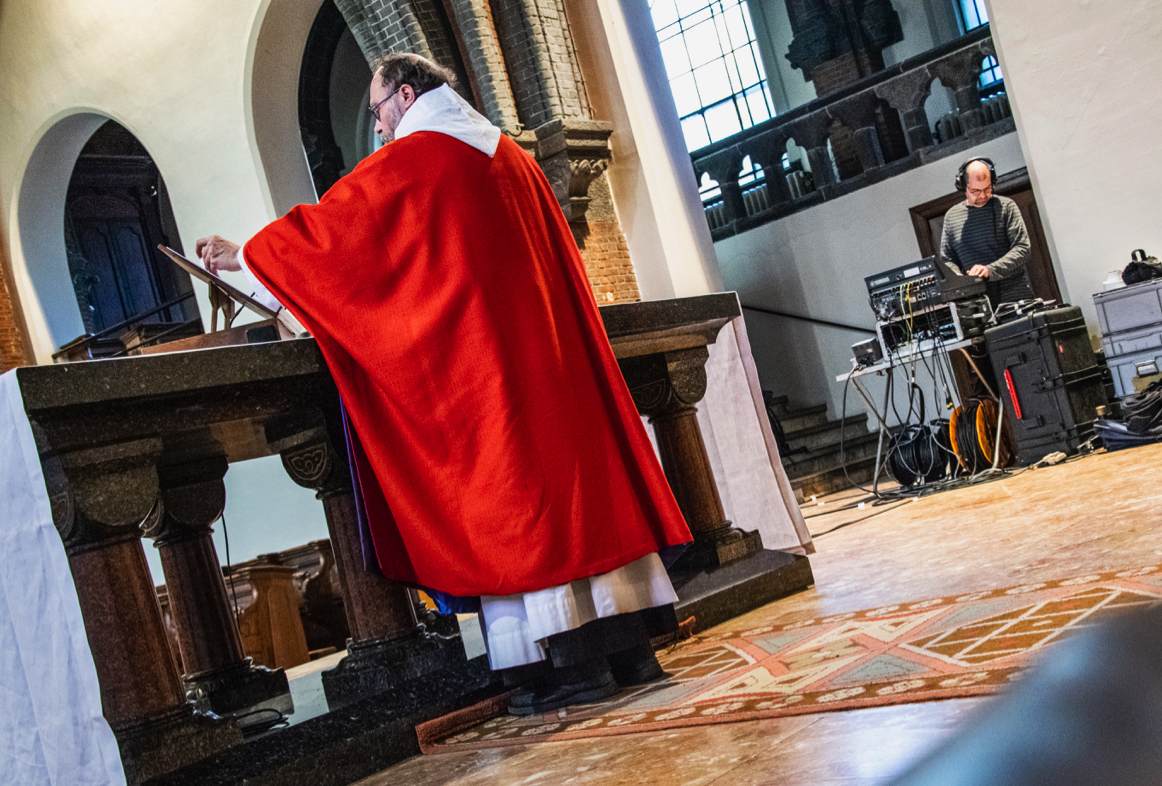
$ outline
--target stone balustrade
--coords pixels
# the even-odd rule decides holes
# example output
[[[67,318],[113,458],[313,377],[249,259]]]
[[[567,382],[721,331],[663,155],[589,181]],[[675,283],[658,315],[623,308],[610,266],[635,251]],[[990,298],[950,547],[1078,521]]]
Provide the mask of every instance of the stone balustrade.
[[[700,182],[705,174],[718,184],[719,193],[703,202],[715,241],[846,194],[1015,130],[1005,95],[982,94],[979,83],[985,59],[996,54],[987,25],[962,37],[861,80],[837,92],[814,101],[697,151],[691,159]],[[953,94],[955,110],[945,128],[955,129],[955,138],[935,139],[925,106],[937,78]],[[783,161],[789,142],[805,150],[810,173],[784,170]],[[835,152],[839,140],[852,155],[841,159]],[[743,169],[747,157],[751,168]]]

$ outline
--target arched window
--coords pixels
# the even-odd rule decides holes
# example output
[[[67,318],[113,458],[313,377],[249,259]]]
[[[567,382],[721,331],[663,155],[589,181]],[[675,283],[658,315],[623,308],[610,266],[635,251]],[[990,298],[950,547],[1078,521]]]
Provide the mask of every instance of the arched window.
[[[754,28],[744,0],[651,0],[651,10],[664,61],[688,150],[692,152],[768,119],[774,114],[765,74],[755,39]]]
[[[979,86],[982,91],[988,91],[1003,82],[1003,75],[998,62],[995,56],[987,56],[982,63],[982,70],[979,82]]]

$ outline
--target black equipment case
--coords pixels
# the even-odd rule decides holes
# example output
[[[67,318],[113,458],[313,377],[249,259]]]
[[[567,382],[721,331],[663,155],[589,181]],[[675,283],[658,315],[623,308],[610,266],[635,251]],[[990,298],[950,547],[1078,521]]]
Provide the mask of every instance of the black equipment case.
[[[1075,453],[1080,445],[1092,436],[1096,407],[1108,403],[1101,369],[1097,364],[1080,307],[1065,306],[1035,313],[984,331],[987,349],[1017,446],[1018,462],[1023,465],[1033,464],[1053,452]]]

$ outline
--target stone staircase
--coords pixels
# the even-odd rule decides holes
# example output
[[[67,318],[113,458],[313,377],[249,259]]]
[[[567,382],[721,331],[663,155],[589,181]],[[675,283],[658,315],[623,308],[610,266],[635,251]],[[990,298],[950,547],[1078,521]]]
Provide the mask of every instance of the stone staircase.
[[[827,419],[827,406],[823,404],[801,408],[790,408],[786,395],[769,399],[769,408],[778,420],[786,440],[788,450],[782,456],[782,461],[799,501],[836,492],[851,487],[840,459],[840,440],[842,434],[848,474],[855,483],[869,483],[873,477],[878,434],[868,430],[866,412],[850,416],[842,421]]]

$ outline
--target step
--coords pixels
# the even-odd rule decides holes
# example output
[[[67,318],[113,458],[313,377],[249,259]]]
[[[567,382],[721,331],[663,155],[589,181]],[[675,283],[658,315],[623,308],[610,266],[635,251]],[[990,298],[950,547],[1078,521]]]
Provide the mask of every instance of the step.
[[[875,460],[874,456],[854,462],[849,462],[846,475],[842,467],[838,467],[792,480],[792,486],[797,498],[800,502],[813,496],[822,497],[851,487],[852,483],[847,480],[849,474],[852,482],[867,485],[874,478]]]
[[[789,404],[789,397],[785,395],[781,395],[773,398],[770,402],[769,406],[776,416],[781,420],[790,413]]]
[[[820,405],[788,411],[785,415],[775,413],[785,434],[820,425],[827,423],[827,404]]]
[[[838,446],[841,436],[846,440],[855,439],[868,433],[866,412],[847,417],[844,421],[829,421],[819,425],[808,427],[791,432],[784,430],[790,454],[796,453],[799,449],[816,450],[831,445]]]
[[[792,480],[842,466],[839,444],[818,450],[794,454],[784,457],[783,464],[788,476]],[[854,438],[845,440],[844,445],[843,457],[850,464],[875,456],[879,439],[879,432],[869,432]]]

